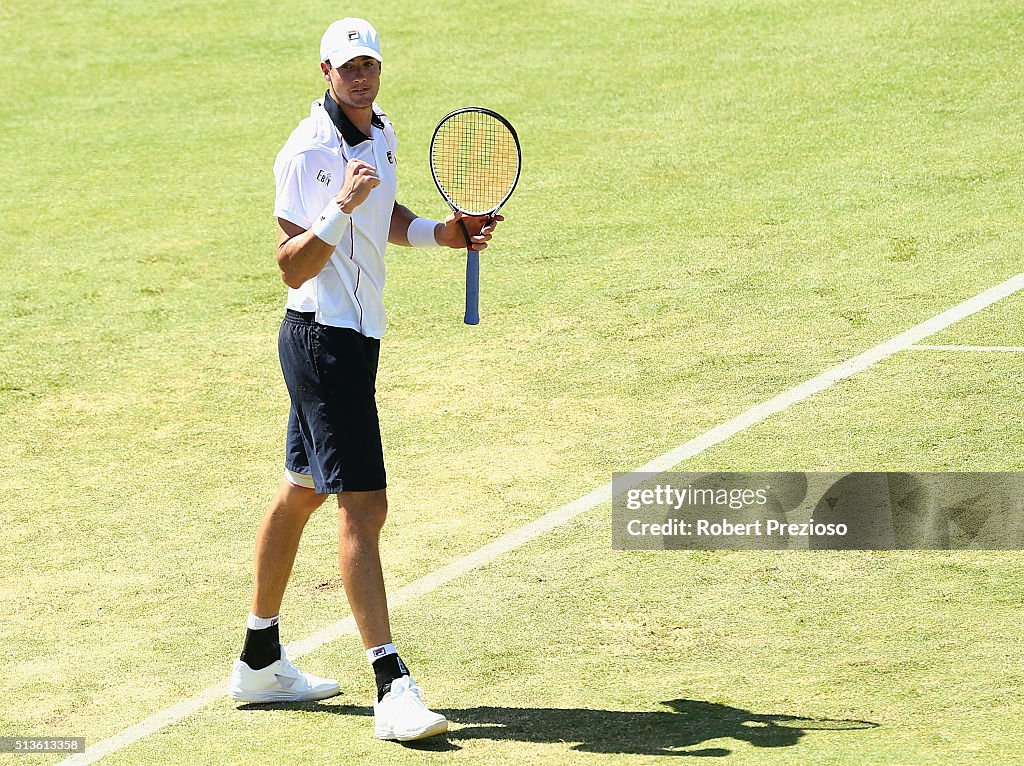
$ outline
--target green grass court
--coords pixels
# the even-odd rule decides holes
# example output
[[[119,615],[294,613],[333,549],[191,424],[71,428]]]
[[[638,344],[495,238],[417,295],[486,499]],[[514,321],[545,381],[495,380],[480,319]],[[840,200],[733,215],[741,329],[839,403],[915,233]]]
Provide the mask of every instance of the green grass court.
[[[0,8],[0,223],[4,272],[0,288],[0,480],[5,538],[0,554],[4,686],[0,736],[84,736],[91,746],[225,679],[243,638],[255,529],[280,476],[287,404],[275,341],[286,292],[273,263],[273,155],[322,89],[316,58],[320,34],[337,16],[365,16],[380,30],[385,59],[380,100],[399,133],[400,201],[430,218],[445,212],[426,165],[432,127],[450,108],[479,103],[509,116],[523,140],[524,173],[482,267],[481,326],[462,325],[463,253],[390,248],[388,315],[378,386],[392,509],[384,540],[384,572],[392,592],[766,400],[1020,272],[1024,18],[1013,1],[758,0],[368,4],[7,0]],[[609,503],[393,611],[396,640],[432,704],[453,721],[449,739],[416,749],[372,739],[371,682],[357,637],[348,635],[303,658],[304,669],[340,679],[344,694],[323,703],[241,710],[225,698],[99,761],[110,764],[649,764],[689,755],[735,766],[789,764],[1014,764],[1024,760],[1023,568],[1018,552],[611,552]],[[906,350],[684,462],[677,470],[1023,471],[1024,354]],[[310,521],[283,607],[282,640],[301,639],[349,614],[337,574],[336,518],[327,505]],[[933,344],[1024,347],[1024,293],[1018,293],[928,339]],[[0,756],[19,766],[57,763],[57,756]]]

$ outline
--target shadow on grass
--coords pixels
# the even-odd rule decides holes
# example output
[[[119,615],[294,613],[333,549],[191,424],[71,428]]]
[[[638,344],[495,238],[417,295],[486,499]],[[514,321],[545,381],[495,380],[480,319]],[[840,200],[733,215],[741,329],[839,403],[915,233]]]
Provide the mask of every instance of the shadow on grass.
[[[581,709],[494,707],[486,706],[457,709],[439,709],[451,722],[462,725],[449,733],[448,740],[438,737],[405,745],[419,750],[448,751],[462,749],[451,742],[477,739],[504,740],[540,743],[576,743],[571,749],[583,752],[646,755],[709,757],[727,756],[732,752],[725,747],[694,748],[704,742],[721,739],[734,739],[758,747],[788,747],[796,745],[808,732],[874,729],[880,725],[870,721],[821,719],[778,714],[761,714],[740,708],[697,700],[675,699],[660,703],[670,710],[640,711],[616,711]],[[263,705],[246,707],[303,709],[353,716],[373,716],[372,707],[314,702],[288,705]]]

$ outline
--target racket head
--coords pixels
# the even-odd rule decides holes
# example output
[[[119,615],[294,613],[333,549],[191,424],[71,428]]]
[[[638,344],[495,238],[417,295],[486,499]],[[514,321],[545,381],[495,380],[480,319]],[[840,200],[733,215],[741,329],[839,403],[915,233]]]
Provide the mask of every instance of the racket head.
[[[473,216],[492,215],[505,204],[515,189],[521,169],[521,149],[517,133],[509,121],[492,110],[481,107],[464,107],[451,112],[441,119],[434,131],[430,147],[430,167],[435,184],[451,208]]]

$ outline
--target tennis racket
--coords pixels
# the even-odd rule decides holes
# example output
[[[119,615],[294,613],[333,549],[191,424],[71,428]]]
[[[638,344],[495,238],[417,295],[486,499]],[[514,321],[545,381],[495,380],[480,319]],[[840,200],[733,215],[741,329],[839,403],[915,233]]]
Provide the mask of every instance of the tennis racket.
[[[470,216],[488,216],[490,222],[514,191],[521,170],[521,149],[516,131],[505,118],[491,110],[480,107],[466,107],[455,110],[443,117],[435,129],[430,145],[430,165],[433,178],[441,194],[452,209]],[[472,249],[470,237],[464,223],[459,219],[467,245],[465,324],[479,324],[479,252]]]

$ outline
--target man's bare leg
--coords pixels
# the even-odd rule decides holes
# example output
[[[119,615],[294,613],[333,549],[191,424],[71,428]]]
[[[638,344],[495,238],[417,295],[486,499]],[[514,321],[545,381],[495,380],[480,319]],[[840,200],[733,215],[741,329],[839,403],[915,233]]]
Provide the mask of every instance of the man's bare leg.
[[[328,496],[318,494],[307,488],[297,487],[282,479],[277,492],[257,532],[255,560],[255,582],[251,612],[258,617],[269,618],[279,614],[283,597],[294,562],[303,530],[312,513],[321,506]]]
[[[254,703],[304,701],[324,699],[340,693],[338,681],[302,672],[290,662],[280,644],[277,619],[284,593],[292,568],[302,532],[310,516],[327,498],[283,480],[257,532],[255,563],[255,586],[242,655],[234,664],[227,694],[235,700]]]
[[[379,551],[379,536],[387,515],[386,489],[366,492],[343,492],[338,495],[339,511],[339,564],[342,579],[350,607],[366,649],[388,644],[392,641],[386,596]]]
[[[372,665],[377,686],[377,697],[374,707],[374,735],[381,739],[414,740],[441,734],[447,731],[447,721],[443,715],[429,710],[421,698],[419,688],[412,680],[392,641],[386,595],[379,552],[379,538],[387,513],[386,490],[367,492],[345,492],[339,494],[340,568],[350,606]]]

